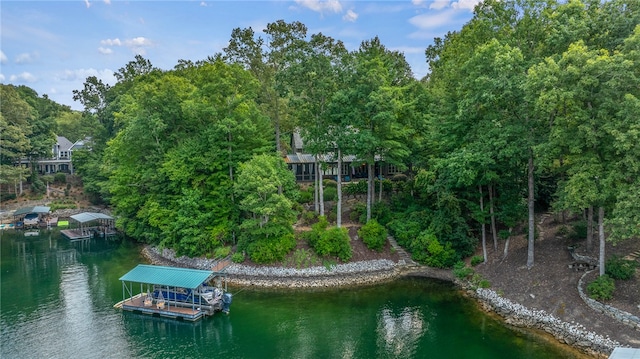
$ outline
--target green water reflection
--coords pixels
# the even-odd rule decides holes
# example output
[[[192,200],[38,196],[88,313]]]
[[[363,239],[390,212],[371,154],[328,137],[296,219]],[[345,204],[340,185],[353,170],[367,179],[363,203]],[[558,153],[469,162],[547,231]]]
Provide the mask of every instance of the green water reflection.
[[[56,231],[43,231],[39,237],[24,237],[21,232],[0,232],[1,251],[0,304],[1,358],[214,358],[569,358],[573,355],[506,328],[499,322],[477,311],[473,303],[457,294],[449,284],[419,278],[408,278],[388,284],[358,289],[316,291],[232,290],[235,294],[230,316],[222,314],[193,323],[118,311],[112,305],[122,299],[122,288],[118,278],[143,260],[136,245],[121,240],[109,241],[102,239],[74,242],[65,239]]]

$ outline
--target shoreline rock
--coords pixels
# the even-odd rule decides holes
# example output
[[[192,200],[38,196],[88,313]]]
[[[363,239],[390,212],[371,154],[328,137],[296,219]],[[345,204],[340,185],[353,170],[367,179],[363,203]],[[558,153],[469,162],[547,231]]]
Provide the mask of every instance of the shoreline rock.
[[[375,260],[342,264],[329,267],[316,267],[300,269],[277,267],[255,267],[233,263],[226,268],[228,284],[234,286],[260,288],[296,288],[300,289],[329,288],[378,284],[406,276],[416,276],[452,282],[460,289],[478,302],[481,308],[487,312],[493,312],[502,318],[506,324],[516,327],[540,330],[552,336],[560,343],[568,345],[590,356],[607,358],[614,348],[621,346],[618,342],[586,330],[582,325],[564,322],[544,311],[530,309],[502,297],[493,290],[480,288],[472,288],[468,283],[456,279],[450,271],[396,263],[389,260]],[[146,245],[141,252],[153,264],[178,266],[199,269],[209,269],[215,266],[216,260],[201,258],[175,257],[175,252],[169,249],[160,250]]]

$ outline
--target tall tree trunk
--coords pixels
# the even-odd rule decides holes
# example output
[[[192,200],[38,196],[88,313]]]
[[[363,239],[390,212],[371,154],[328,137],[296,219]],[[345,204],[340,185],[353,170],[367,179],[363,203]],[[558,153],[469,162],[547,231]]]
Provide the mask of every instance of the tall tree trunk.
[[[479,188],[480,198],[479,205],[480,203],[480,209],[483,218],[481,220],[482,243],[483,253],[484,263],[488,262],[487,261],[486,239],[486,231],[484,217],[484,206],[483,195],[482,186],[480,185],[477,187]]]
[[[371,217],[372,195],[373,197],[373,167],[371,163],[368,163],[367,168],[368,166],[368,176],[367,183],[368,181],[367,189],[367,193],[366,214],[366,220],[367,224],[370,221]]]
[[[509,228],[509,235],[505,241],[505,244],[503,254],[503,259],[505,259],[507,257],[508,253],[509,245],[512,229],[513,228]]]
[[[587,239],[586,237],[587,243],[587,250],[589,253],[592,249],[593,245],[593,214],[594,210],[593,205],[590,205],[588,209],[587,224]]]
[[[321,163],[319,163],[319,165],[317,169],[316,169],[319,174],[319,197],[320,215],[323,216],[325,215],[324,194],[323,178],[321,166],[320,167]]]
[[[605,245],[604,222],[604,208],[601,206],[599,206],[598,211],[598,224],[599,246],[600,244],[599,253],[599,275],[602,276],[605,274]]]
[[[533,153],[533,149],[529,148],[528,171],[528,201],[528,240],[527,263],[527,268],[529,269],[533,267],[534,263],[534,249],[535,233],[534,190],[534,174]]]
[[[315,171],[314,176],[314,209],[316,214],[319,214],[320,212],[319,204],[320,200],[319,195],[319,175],[318,166],[318,162],[317,159],[314,163],[314,167]]]
[[[496,225],[494,209],[493,192],[493,185],[489,185],[488,187],[490,203],[490,209],[491,225],[491,229],[494,245],[494,251],[498,251],[498,242],[497,238]]]
[[[276,150],[278,154],[278,155],[282,155],[281,150],[280,138],[281,134],[280,124],[279,111],[279,99],[277,94],[275,94],[275,113],[274,124],[275,130]]]
[[[336,221],[336,225],[339,229],[341,227],[342,207],[342,164],[341,151],[338,147],[337,154],[338,154],[337,159],[338,172],[337,181],[337,196]]]

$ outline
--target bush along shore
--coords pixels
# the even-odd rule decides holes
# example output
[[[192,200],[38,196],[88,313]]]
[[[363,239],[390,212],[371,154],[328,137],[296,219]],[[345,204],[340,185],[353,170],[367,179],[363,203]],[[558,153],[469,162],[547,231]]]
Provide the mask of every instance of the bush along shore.
[[[449,272],[420,266],[407,265],[384,259],[380,260],[356,262],[325,267],[320,266],[301,269],[278,267],[256,267],[233,263],[226,267],[225,271],[230,285],[245,287],[280,288],[316,288],[367,285],[392,280],[403,276],[412,275],[452,281],[468,295],[477,300],[483,310],[495,313],[504,319],[507,324],[517,327],[541,330],[553,336],[560,342],[571,346],[591,356],[606,358],[615,348],[621,346],[618,342],[589,331],[580,325],[564,322],[543,311],[530,309],[502,297],[493,290],[473,287],[469,282],[456,279]],[[208,270],[214,267],[218,261],[213,259],[199,258],[176,257],[174,250],[145,246],[142,254],[153,264],[174,266]]]

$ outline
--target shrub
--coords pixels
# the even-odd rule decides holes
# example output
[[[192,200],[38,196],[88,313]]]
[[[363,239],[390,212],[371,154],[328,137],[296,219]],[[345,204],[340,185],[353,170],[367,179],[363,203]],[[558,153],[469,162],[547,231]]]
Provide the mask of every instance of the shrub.
[[[338,209],[334,208],[333,209],[327,212],[326,213],[327,220],[331,223],[335,223],[337,219],[337,210]]]
[[[217,247],[214,252],[214,258],[223,258],[227,257],[230,253],[231,251],[231,247],[227,246],[222,246],[224,247]]]
[[[558,229],[556,233],[559,236],[564,236],[569,234],[570,232],[569,228],[565,225],[561,225]]]
[[[484,257],[480,255],[476,255],[471,258],[471,265],[474,266],[475,266],[479,264],[484,262]]]
[[[303,223],[309,225],[315,222],[317,218],[316,213],[313,211],[305,211],[304,213],[303,211],[301,218]]]
[[[64,173],[59,172],[54,175],[53,182],[62,184],[65,183],[66,183],[66,174]]]
[[[414,260],[427,264],[429,266],[439,268],[451,268],[455,263],[457,258],[454,250],[449,243],[442,245],[431,231],[423,231],[411,244],[412,255]]]
[[[231,260],[235,263],[241,263],[245,261],[245,256],[244,254],[240,252],[237,252],[232,255]]]
[[[17,198],[16,194],[14,193],[2,193],[0,196],[0,200],[4,201],[13,200]]]
[[[319,241],[322,235],[328,226],[328,222],[325,216],[318,216],[318,222],[311,226],[311,230],[303,234],[304,239],[306,239],[310,246],[315,248],[316,245]]]
[[[633,278],[635,271],[638,266],[638,262],[631,260],[626,260],[617,256],[614,256],[606,261],[605,270],[606,274],[610,277],[614,279],[621,280],[627,280]]]
[[[350,244],[350,240],[347,229],[345,228],[332,227],[332,228],[325,230],[320,237],[314,248],[317,254],[321,256],[335,256],[344,261],[348,261],[352,256],[352,249]]]
[[[360,180],[362,181],[352,182],[347,184],[343,186],[343,193],[348,196],[349,195],[353,196],[367,193],[367,181],[364,181]]]
[[[75,202],[71,200],[59,200],[52,202],[50,205],[50,211],[53,212],[60,209],[73,209],[77,208],[77,206]]]
[[[379,223],[383,225],[387,225],[391,220],[391,212],[388,205],[383,202],[377,202],[372,205],[372,218],[375,218]],[[365,207],[365,222],[366,220],[366,205]]]
[[[474,272],[472,268],[466,266],[464,262],[462,261],[457,261],[453,268],[453,273],[457,278],[462,279],[466,279],[470,277]]]
[[[401,217],[390,222],[388,225],[391,233],[398,243],[399,244],[404,247],[408,247],[415,238],[417,238],[421,231],[423,230],[422,225],[419,220],[411,218]]]
[[[353,205],[351,209],[350,218],[353,221],[357,221],[363,224],[366,220],[366,204],[358,202]]]
[[[32,176],[31,189],[31,191],[35,194],[44,194],[46,191],[46,185],[39,176]]]
[[[586,239],[587,235],[587,222],[583,220],[581,220],[576,222],[572,225],[572,229],[569,234],[569,239],[574,240],[579,240]]]
[[[248,246],[248,252],[252,261],[256,263],[271,263],[283,260],[288,253],[296,246],[295,238],[293,234],[287,234],[280,237],[274,237],[254,242]]]
[[[323,197],[324,201],[333,201],[337,200],[337,188],[335,187],[325,187],[323,193]]]
[[[615,289],[615,282],[612,278],[605,274],[605,275],[599,277],[595,280],[588,284],[587,291],[590,297],[597,300],[609,300],[613,298],[613,293]]]
[[[299,191],[299,195],[297,199],[298,203],[299,203],[303,204],[313,202],[314,198],[314,189],[313,187],[309,187],[305,190],[301,190]]]
[[[358,230],[358,234],[363,241],[369,249],[378,251],[379,253],[383,249],[387,239],[387,232],[385,228],[381,225],[374,219],[371,219],[368,223],[364,225]]]
[[[500,230],[498,233],[498,237],[503,240],[504,240],[508,239],[511,235],[511,232],[508,230]]]
[[[330,179],[325,179],[323,180],[323,184],[325,188],[325,189],[330,188],[337,188],[337,181]]]

